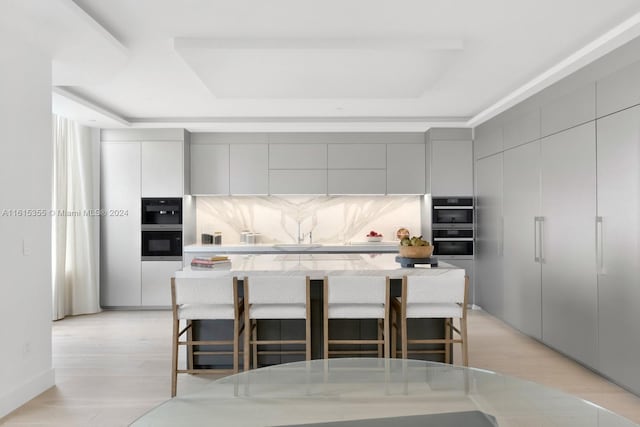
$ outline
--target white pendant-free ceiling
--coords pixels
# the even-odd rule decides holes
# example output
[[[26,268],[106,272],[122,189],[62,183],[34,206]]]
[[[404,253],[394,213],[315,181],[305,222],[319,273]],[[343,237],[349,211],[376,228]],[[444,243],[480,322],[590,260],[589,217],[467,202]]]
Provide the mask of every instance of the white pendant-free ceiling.
[[[636,35],[640,5],[636,0],[459,0],[324,0],[225,1],[221,0],[5,0],[0,25],[12,31],[34,31],[52,55],[56,97],[72,100],[59,111],[72,116],[74,103],[110,114],[110,127],[115,118],[130,126],[185,126],[194,130],[302,130],[309,128],[345,130],[353,125],[361,130],[418,130],[437,124],[465,125],[495,104],[514,92],[522,97],[542,87]],[[617,28],[626,29],[555,71],[555,66]]]

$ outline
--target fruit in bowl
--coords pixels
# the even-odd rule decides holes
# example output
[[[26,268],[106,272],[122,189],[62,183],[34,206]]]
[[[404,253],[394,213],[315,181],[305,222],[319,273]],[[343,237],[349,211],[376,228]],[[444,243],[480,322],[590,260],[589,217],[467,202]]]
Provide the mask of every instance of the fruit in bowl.
[[[431,256],[433,252],[433,246],[427,241],[422,239],[422,236],[414,236],[410,238],[408,237],[403,238],[400,243],[399,254],[401,257],[410,258],[427,258]]]
[[[374,230],[371,230],[366,236],[368,242],[378,242],[382,241],[383,237],[383,235],[379,233]]]

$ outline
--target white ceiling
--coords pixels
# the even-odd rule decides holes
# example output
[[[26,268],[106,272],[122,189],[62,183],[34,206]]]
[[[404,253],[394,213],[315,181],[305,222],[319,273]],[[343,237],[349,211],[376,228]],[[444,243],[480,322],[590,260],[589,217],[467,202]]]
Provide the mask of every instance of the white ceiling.
[[[434,125],[468,125],[482,121],[525,96],[531,94],[640,33],[640,3],[636,0],[349,0],[238,0],[3,0],[0,27],[23,34],[52,53],[55,110],[93,126],[184,126],[193,130],[421,130]]]

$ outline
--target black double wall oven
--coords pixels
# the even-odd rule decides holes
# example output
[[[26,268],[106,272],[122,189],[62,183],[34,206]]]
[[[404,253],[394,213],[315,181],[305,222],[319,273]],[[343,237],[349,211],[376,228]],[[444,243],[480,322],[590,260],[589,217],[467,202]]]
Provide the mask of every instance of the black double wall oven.
[[[142,250],[141,257],[142,261],[182,261],[182,234],[183,230],[182,219],[182,198],[142,198],[142,216],[141,230],[142,236],[141,241]]]
[[[432,227],[434,251],[435,255],[446,257],[469,257],[473,256],[474,241],[473,230],[473,199],[470,197],[450,197],[446,198],[432,198]]]

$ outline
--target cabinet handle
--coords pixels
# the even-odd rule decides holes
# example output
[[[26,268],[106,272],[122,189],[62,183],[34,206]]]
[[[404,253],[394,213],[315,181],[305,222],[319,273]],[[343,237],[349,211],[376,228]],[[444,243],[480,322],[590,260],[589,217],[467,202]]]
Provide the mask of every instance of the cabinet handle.
[[[545,218],[544,216],[540,216],[539,218],[538,216],[539,228],[539,261],[541,264],[545,262],[544,253],[544,224]]]
[[[540,262],[540,258],[538,254],[538,249],[539,251],[538,245],[539,233],[538,228],[539,217],[535,216],[537,217],[534,217],[534,262],[538,263]]]
[[[604,264],[603,241],[603,216],[596,216],[596,258],[598,273],[604,273]]]
[[[504,254],[504,218],[505,217],[501,216],[499,222],[499,232],[498,251],[498,255],[502,257]]]

